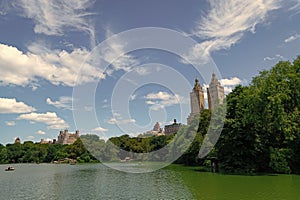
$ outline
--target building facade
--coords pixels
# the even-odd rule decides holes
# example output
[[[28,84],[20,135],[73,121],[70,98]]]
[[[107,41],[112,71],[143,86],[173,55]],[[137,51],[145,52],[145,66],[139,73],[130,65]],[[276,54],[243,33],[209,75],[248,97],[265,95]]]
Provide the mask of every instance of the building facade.
[[[182,125],[181,123],[177,123],[176,119],[174,119],[174,123],[170,125],[165,125],[164,131],[165,135],[170,135],[175,133],[179,131],[182,126]]]
[[[212,77],[212,78],[208,88],[207,89],[208,105],[210,110],[212,110],[218,105],[223,104],[225,94],[224,93],[224,88],[220,83],[216,77],[216,76],[213,72]]]
[[[199,81],[196,77],[194,87],[192,91],[191,93],[190,91],[190,100],[191,112],[187,119],[187,123],[190,124],[196,116],[199,116],[204,109],[205,105],[204,98],[204,93],[202,88],[199,83]]]
[[[60,131],[60,133],[58,137],[58,139],[56,143],[59,144],[73,144],[79,137],[79,132],[77,129],[75,133],[69,133],[67,129],[63,131]]]

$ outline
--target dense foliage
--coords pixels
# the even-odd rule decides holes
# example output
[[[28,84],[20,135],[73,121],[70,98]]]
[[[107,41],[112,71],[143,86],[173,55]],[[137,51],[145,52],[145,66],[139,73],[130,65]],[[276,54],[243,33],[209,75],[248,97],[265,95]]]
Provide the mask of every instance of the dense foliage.
[[[293,63],[287,62],[280,62],[270,70],[261,72],[259,76],[255,77],[249,86],[238,86],[227,97],[227,113],[225,126],[220,139],[216,147],[217,155],[220,161],[222,167],[226,172],[241,173],[264,172],[287,173],[300,173],[300,117],[299,113],[300,99],[300,56]]]
[[[46,163],[50,162],[57,161],[67,158],[76,160],[79,162],[94,162],[95,160],[93,156],[86,150],[80,138],[71,145],[47,144],[34,143],[30,141],[27,141],[22,144],[18,143],[12,144],[7,144],[6,146],[0,145],[0,163],[37,163],[46,162]]]

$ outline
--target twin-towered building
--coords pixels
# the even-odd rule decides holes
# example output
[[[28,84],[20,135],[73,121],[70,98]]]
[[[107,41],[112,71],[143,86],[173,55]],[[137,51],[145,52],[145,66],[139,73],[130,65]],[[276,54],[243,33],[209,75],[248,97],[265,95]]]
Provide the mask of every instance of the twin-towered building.
[[[204,93],[202,88],[199,83],[199,81],[196,77],[194,87],[191,93],[190,94],[190,100],[191,112],[187,119],[187,123],[190,124],[196,116],[199,116],[204,109],[205,107]],[[209,110],[213,110],[217,105],[223,104],[224,99],[225,95],[224,92],[224,88],[220,83],[216,77],[215,72],[214,74],[213,72],[211,81],[208,88],[207,88],[208,108]]]
[[[188,117],[187,121],[188,126],[196,117],[200,115],[203,110],[205,109],[205,105],[204,92],[200,84],[198,79],[196,77],[195,81],[194,86],[191,92],[190,93],[190,102],[191,112]],[[225,95],[224,92],[224,88],[220,83],[216,77],[216,76],[213,72],[212,76],[211,81],[208,88],[207,89],[208,109],[212,110],[218,105],[223,104],[224,99]],[[178,131],[183,125],[174,121],[174,123],[170,125],[166,125],[165,128],[165,134],[167,135],[172,134]]]

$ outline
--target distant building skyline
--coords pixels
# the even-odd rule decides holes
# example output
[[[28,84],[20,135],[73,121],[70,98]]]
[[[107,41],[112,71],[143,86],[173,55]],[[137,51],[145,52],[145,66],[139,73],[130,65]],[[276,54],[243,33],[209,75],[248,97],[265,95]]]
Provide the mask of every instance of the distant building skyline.
[[[196,77],[193,89],[190,93],[190,104],[191,112],[187,119],[188,126],[195,118],[195,117],[200,115],[205,108],[205,104],[204,93],[203,89],[199,82],[198,78]],[[225,97],[224,88],[218,80],[215,73],[213,73],[209,87],[207,87],[208,109],[211,110],[215,108],[218,105],[223,103]],[[164,130],[160,127],[160,123],[156,122],[152,130],[144,132],[143,135],[168,135],[173,134],[179,130],[184,124],[178,123],[176,119],[174,119],[173,124],[165,125]],[[77,130],[73,133],[68,132],[68,128],[63,131],[60,131],[57,141],[53,140],[53,143],[62,144],[73,144],[79,137],[79,130]],[[40,143],[46,143],[42,138]]]

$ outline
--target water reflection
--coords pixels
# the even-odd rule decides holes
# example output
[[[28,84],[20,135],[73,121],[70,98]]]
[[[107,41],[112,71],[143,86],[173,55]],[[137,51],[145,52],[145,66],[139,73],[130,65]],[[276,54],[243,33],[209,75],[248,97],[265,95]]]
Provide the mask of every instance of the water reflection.
[[[73,199],[148,199],[193,199],[188,187],[185,186],[180,176],[179,172],[167,170],[163,169],[155,172],[143,174],[133,174],[114,170],[100,164],[88,165],[77,165],[73,166],[69,165],[33,165],[20,165],[16,166],[16,171],[10,174],[6,173],[0,175],[0,191],[1,199]]]
[[[14,200],[33,199],[61,199],[65,200],[98,199],[203,199],[207,200],[212,199],[298,199],[300,195],[299,185],[300,183],[300,176],[292,175],[264,176],[238,176],[207,173],[196,171],[192,168],[175,165],[150,173],[138,174],[128,173],[111,169],[100,164],[68,165],[41,164],[37,165],[33,164],[24,164],[20,165],[14,165],[16,171],[12,172],[3,172],[7,166],[0,165],[0,182],[0,199],[10,199]],[[130,167],[138,167],[133,165]]]

